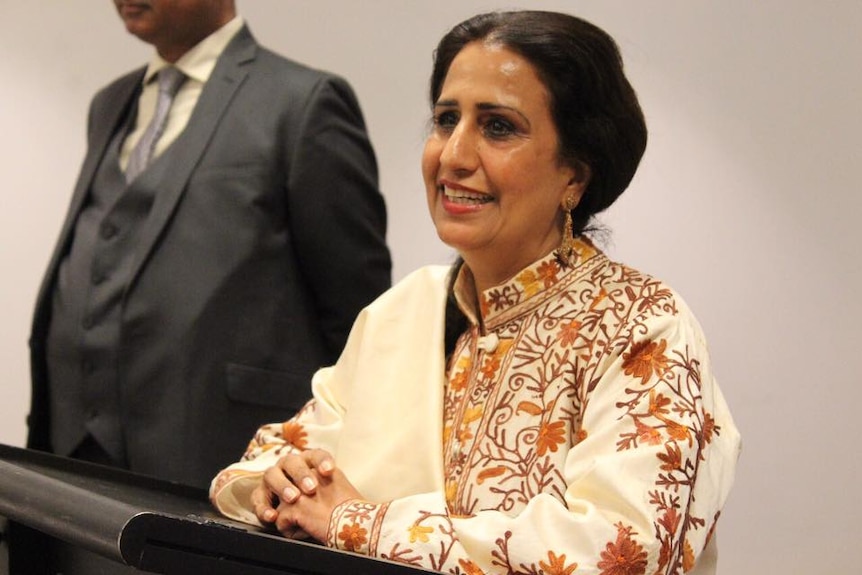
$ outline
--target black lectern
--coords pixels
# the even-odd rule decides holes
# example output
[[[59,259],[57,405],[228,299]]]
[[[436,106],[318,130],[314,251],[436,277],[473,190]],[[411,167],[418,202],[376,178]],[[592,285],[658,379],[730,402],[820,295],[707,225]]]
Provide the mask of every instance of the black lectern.
[[[277,535],[221,517],[211,509],[203,490],[130,473],[125,471],[0,444],[0,515],[64,542],[67,563],[57,570],[69,575],[74,573],[76,561],[68,556],[76,553],[97,554],[99,560],[137,570],[164,574],[261,575],[287,574],[308,575],[417,575],[431,572],[405,565],[333,550],[311,543],[287,540]]]

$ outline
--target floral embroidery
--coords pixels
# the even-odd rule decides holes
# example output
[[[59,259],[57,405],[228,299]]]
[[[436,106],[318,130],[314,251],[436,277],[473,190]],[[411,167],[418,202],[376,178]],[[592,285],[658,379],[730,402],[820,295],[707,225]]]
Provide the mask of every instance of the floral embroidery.
[[[458,564],[463,568],[466,575],[485,575],[485,572],[477,565],[472,561],[465,559],[459,559]]]
[[[710,413],[706,412],[704,414],[703,433],[704,441],[708,444],[712,442],[713,437],[713,433],[716,432],[717,428],[715,424],[715,421]]]
[[[708,460],[703,450],[722,436],[723,413],[711,413],[711,394],[701,398],[701,340],[689,342],[654,329],[679,313],[673,292],[656,280],[608,260],[583,241],[577,246],[578,264],[560,269],[552,254],[517,275],[512,281],[474,297],[459,292],[459,302],[471,304],[468,317],[481,319],[458,340],[450,359],[443,404],[444,506],[433,492],[377,504],[355,500],[333,512],[326,544],[455,575],[502,573],[509,575],[577,575],[578,570],[605,575],[678,575],[693,568],[719,517],[709,497],[696,497],[695,486],[710,483],[712,470],[698,474]],[[592,440],[585,450],[604,452],[605,465],[614,460],[614,446],[640,472],[627,488],[641,492],[629,502],[652,523],[640,533],[624,523],[608,524],[601,519],[619,510],[583,519],[592,537],[569,536],[570,524],[538,526],[537,531],[502,530],[540,495],[552,506],[551,497],[564,506],[577,488],[564,473],[573,452],[589,436]],[[253,455],[308,445],[301,414],[292,424],[261,428],[249,450]],[[476,340],[481,334],[494,332],[500,341],[494,352],[477,351]],[[544,538],[548,532],[551,547],[534,544]],[[589,491],[589,477],[577,479]],[[219,477],[218,488],[234,476]],[[303,414],[314,414],[314,401]]]
[[[683,556],[683,572],[689,572],[694,568],[695,564],[695,558],[694,551],[689,542],[686,540],[684,545]]]
[[[605,550],[601,552],[601,559],[597,566],[601,571],[600,575],[645,575],[647,565],[647,554],[643,547],[633,540],[633,529],[617,524],[618,534],[615,542],[607,544]]]
[[[661,433],[655,428],[647,425],[636,419],[635,422],[637,433],[637,438],[643,443],[650,445],[659,445],[663,441]]]
[[[498,477],[502,475],[506,472],[507,468],[504,466],[498,466],[490,468],[484,469],[478,474],[477,479],[477,483],[480,485],[490,478]]]
[[[542,407],[530,401],[521,401],[518,405],[516,410],[516,414],[521,412],[525,412],[535,416],[541,415],[543,411]]]
[[[423,525],[414,524],[408,530],[410,534],[409,539],[410,543],[415,543],[418,541],[424,543],[428,543],[429,539],[428,535],[434,531],[432,527],[422,526]]]
[[[489,309],[500,310],[515,304],[518,300],[518,292],[507,286],[501,289],[491,291],[485,296],[481,297],[483,315],[487,314]]]
[[[667,368],[668,359],[663,355],[666,348],[666,342],[663,338],[659,343],[653,342],[648,340],[634,344],[630,352],[623,354],[623,370],[626,375],[631,375],[637,378],[641,378],[643,384],[646,385],[653,375],[660,377]]]
[[[572,563],[567,566],[565,565],[566,555],[562,553],[559,557],[552,551],[548,551],[548,562],[542,561],[539,564],[543,571],[547,575],[571,575],[578,567],[577,563]]]
[[[282,437],[289,443],[299,449],[304,449],[307,445],[307,434],[303,426],[294,420],[289,420],[282,425]]]
[[[605,288],[601,288],[598,295],[594,298],[590,305],[590,311],[594,311],[608,296],[608,293]]]
[[[581,322],[574,320],[563,324],[560,328],[558,335],[558,339],[562,345],[566,347],[571,346],[576,342],[579,334],[579,330],[581,326]]]
[[[542,280],[545,288],[550,287],[558,282],[557,274],[560,270],[560,266],[556,260],[542,262],[538,267],[538,275]]]
[[[491,355],[486,358],[483,364],[481,371],[482,376],[487,379],[491,379],[495,374],[500,367],[501,363],[500,358],[496,355]]]
[[[367,541],[367,530],[355,523],[345,524],[338,535],[338,539],[344,542],[343,547],[349,551],[358,551]]]
[[[549,451],[556,452],[559,446],[565,443],[565,423],[562,421],[557,421],[549,424],[543,424],[540,428],[537,440],[537,452],[540,457]]]
[[[455,373],[453,377],[449,379],[449,384],[453,391],[460,391],[466,388],[468,380],[468,374],[466,370],[462,370]]]
[[[664,454],[660,453],[656,456],[662,461],[661,469],[665,471],[674,471],[681,468],[682,458],[680,448],[674,443],[668,443],[665,445],[666,451]]]
[[[345,519],[355,523],[363,522],[367,522],[371,520],[371,514],[367,505],[361,505],[357,500],[357,504],[347,506],[344,512]]]
[[[456,436],[446,444],[445,493],[449,517],[469,517],[481,510],[495,510],[516,516],[537,493],[546,493],[564,501],[567,487],[562,471],[568,451],[589,436],[582,424],[583,412],[610,356],[620,358],[622,373],[642,386],[631,390],[621,378],[616,398],[617,421],[631,421],[618,437],[617,450],[649,449],[656,462],[653,489],[645,494],[653,507],[655,532],[639,536],[630,527],[616,525],[617,536],[589,558],[602,575],[639,575],[646,572],[649,556],[644,545],[650,542],[656,551],[658,572],[679,574],[684,567],[684,534],[706,527],[706,522],[688,512],[699,445],[720,431],[699,404],[699,365],[696,359],[685,357],[663,337],[650,338],[644,323],[649,316],[677,314],[672,292],[655,280],[609,262],[588,245],[583,246],[579,266],[561,269],[552,256],[519,273],[512,282],[479,295],[480,310],[485,332],[498,334],[500,345],[493,353],[476,352],[474,342],[481,332],[475,327],[460,339],[454,351],[444,403],[444,431],[445,437]],[[510,575],[570,574],[586,564],[557,549],[548,550],[545,558],[525,562],[512,556],[509,531],[492,551],[492,564]],[[458,575],[480,567],[460,555],[455,563],[445,563],[456,542],[454,529],[443,516],[439,528],[427,535],[426,559],[417,564]],[[416,563],[421,555],[418,548],[396,545],[385,556]],[[566,287],[577,281],[578,289]],[[423,543],[416,534],[415,546]]]
[[[667,415],[669,412],[668,407],[671,403],[671,399],[660,393],[656,393],[655,390],[650,390],[649,401],[649,414],[657,416]]]
[[[531,269],[527,269],[516,277],[516,281],[522,286],[527,297],[531,297],[540,291],[539,276]]]

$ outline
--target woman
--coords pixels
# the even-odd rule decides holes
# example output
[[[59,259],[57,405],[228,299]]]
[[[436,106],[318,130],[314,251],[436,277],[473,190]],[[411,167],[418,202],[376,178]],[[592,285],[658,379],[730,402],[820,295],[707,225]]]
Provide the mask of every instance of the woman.
[[[311,537],[330,546],[452,573],[592,573],[615,574],[714,572],[711,536],[732,481],[740,440],[712,374],[702,330],[680,297],[662,282],[607,259],[583,234],[592,216],[609,206],[630,182],[647,142],[644,119],[612,38],[593,25],[565,14],[529,11],[483,14],[454,27],[439,43],[430,84],[434,123],[422,159],[430,213],[442,241],[457,249],[461,259],[451,272],[431,267],[414,272],[361,313],[338,363],[313,378],[314,398],[293,420],[260,428],[242,461],[224,470],[212,483],[211,500],[227,516],[253,523],[272,524],[287,537]]]

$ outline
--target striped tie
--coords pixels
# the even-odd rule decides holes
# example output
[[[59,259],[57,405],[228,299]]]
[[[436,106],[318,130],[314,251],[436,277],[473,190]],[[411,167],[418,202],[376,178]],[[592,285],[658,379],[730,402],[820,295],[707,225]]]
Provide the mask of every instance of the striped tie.
[[[151,160],[156,143],[164,131],[167,121],[168,113],[175,95],[187,77],[175,67],[167,67],[158,72],[158,96],[155,113],[141,138],[131,153],[126,170],[126,181],[131,182],[145,169]]]

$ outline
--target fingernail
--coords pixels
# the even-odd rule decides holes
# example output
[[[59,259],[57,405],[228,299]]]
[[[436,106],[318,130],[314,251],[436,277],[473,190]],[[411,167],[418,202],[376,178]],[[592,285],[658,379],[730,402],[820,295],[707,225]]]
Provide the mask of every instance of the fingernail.
[[[320,465],[320,470],[324,472],[327,472],[332,471],[333,467],[332,461],[328,460],[324,460]]]
[[[286,487],[283,492],[283,497],[286,502],[291,502],[298,498],[300,494],[295,488],[291,486],[292,487]]]
[[[305,491],[312,491],[316,488],[316,484],[314,480],[310,477],[305,477],[302,481],[302,485]]]
[[[271,509],[264,511],[264,520],[267,522],[272,522],[276,520],[277,515],[275,511]]]

